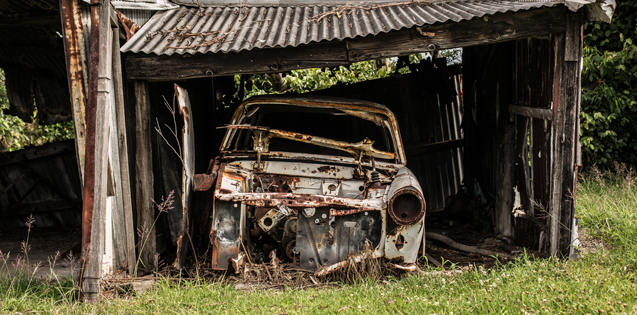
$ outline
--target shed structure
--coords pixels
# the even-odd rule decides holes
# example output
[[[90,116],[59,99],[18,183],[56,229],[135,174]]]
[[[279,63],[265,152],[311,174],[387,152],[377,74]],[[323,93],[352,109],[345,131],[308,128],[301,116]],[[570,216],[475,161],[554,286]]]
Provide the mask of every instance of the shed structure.
[[[462,85],[456,83],[451,89],[464,97],[445,112],[459,114],[440,127],[448,133],[444,138],[423,138],[406,149],[417,153],[416,163],[444,164],[453,154],[428,160],[422,155],[455,152],[454,172],[440,173],[432,185],[446,183],[445,195],[456,193],[462,180],[465,188],[494,201],[495,234],[515,244],[537,248],[551,255],[568,255],[571,249],[577,167],[580,163],[579,139],[580,73],[582,62],[582,26],[586,20],[610,21],[615,6],[613,0],[500,1],[496,0],[436,1],[401,1],[375,0],[352,2],[336,0],[263,1],[199,0],[195,6],[190,0],[157,1],[152,17],[134,10],[128,13],[141,23],[149,17],[137,32],[133,24],[113,9],[122,1],[92,0],[90,5],[78,0],[59,0],[71,108],[78,132],[76,144],[83,181],[83,249],[86,259],[84,290],[88,298],[97,296],[106,246],[121,250],[116,267],[124,266],[133,274],[137,258],[152,269],[155,253],[176,245],[182,258],[191,235],[195,238],[200,217],[168,217],[168,233],[154,233],[155,208],[153,202],[175,188],[180,195],[181,165],[153,128],[167,117],[161,99],[176,81],[190,92],[196,144],[195,171],[205,169],[215,152],[215,124],[224,123],[223,96],[234,87],[234,75],[284,72],[297,69],[344,66],[363,61],[462,47],[462,66],[456,70],[439,65],[421,73],[425,76],[437,75],[446,80],[462,72]],[[422,113],[424,122],[430,114],[414,103],[402,111]],[[148,238],[135,240],[135,230],[149,228]],[[442,118],[442,106],[432,111]],[[206,217],[205,210],[190,215]],[[147,2],[129,1],[142,7]],[[444,208],[444,197],[439,201]]]

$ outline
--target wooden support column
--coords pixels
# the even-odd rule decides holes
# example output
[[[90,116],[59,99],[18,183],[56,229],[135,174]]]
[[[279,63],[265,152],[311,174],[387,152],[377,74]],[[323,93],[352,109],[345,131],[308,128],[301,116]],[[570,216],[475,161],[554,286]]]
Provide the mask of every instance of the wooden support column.
[[[153,180],[152,147],[151,136],[153,131],[151,117],[151,112],[148,85],[148,81],[134,81],[134,88],[136,103],[136,133],[135,168],[136,207],[137,215],[137,230],[146,231],[138,240],[139,247],[138,250],[143,265],[136,266],[136,270],[142,268],[149,270],[154,269],[153,260],[156,250],[156,241],[155,230],[150,228],[154,221],[154,209],[152,199],[154,197]]]
[[[122,250],[124,255],[124,259],[122,263],[127,262],[126,266],[129,274],[133,274],[136,260],[135,249],[135,231],[133,217],[130,176],[129,171],[128,146],[125,116],[123,87],[122,67],[119,49],[119,29],[114,27],[113,32],[112,62],[115,110],[115,119],[119,166],[119,177],[120,181],[118,184],[121,189],[122,213],[114,216],[114,236],[121,239],[117,243],[123,246]],[[116,220],[116,218],[120,219],[123,221]]]
[[[555,235],[551,234],[552,238],[551,250],[555,242],[556,252],[551,251],[552,254],[560,253],[564,255],[568,255],[571,238],[571,230],[574,212],[574,203],[577,169],[576,153],[578,144],[578,136],[577,132],[579,123],[581,88],[581,78],[583,27],[582,15],[576,14],[567,15],[565,41],[563,75],[560,88],[560,92],[564,109],[563,132],[558,140],[562,147],[562,163],[556,170],[562,173],[562,181],[560,199],[559,233]]]
[[[85,163],[86,131],[86,125],[85,112],[88,92],[86,83],[87,73],[85,65],[87,64],[87,53],[85,49],[84,34],[81,15],[80,0],[60,0],[60,11],[62,15],[62,26],[64,34],[64,44],[68,81],[71,98],[75,135],[76,153],[80,178],[80,182],[83,182]]]
[[[91,35],[90,48],[89,100],[86,113],[87,121],[87,133],[86,164],[84,184],[83,215],[83,249],[84,264],[82,289],[86,300],[93,301],[98,299],[100,291],[100,281],[102,277],[102,259],[104,252],[105,228],[105,214],[107,205],[109,124],[111,97],[110,93],[112,73],[111,62],[112,46],[112,34],[109,17],[111,8],[110,1],[106,0],[91,1],[91,26],[94,31]]]
[[[556,35],[554,50],[555,54],[554,86],[553,107],[554,118],[551,138],[552,150],[551,154],[552,158],[551,175],[551,192],[548,213],[549,211],[549,235],[548,239],[549,243],[549,254],[556,255],[559,247],[559,231],[562,185],[563,179],[562,164],[562,160],[564,124],[564,108],[562,91],[563,83],[564,53],[564,34]]]

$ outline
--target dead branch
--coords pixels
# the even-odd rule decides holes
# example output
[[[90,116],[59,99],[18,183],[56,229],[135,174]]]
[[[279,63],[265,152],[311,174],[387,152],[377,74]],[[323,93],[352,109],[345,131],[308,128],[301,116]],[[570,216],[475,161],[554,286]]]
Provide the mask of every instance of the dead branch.
[[[181,153],[182,151],[180,141],[176,131],[177,130],[177,126],[175,114],[176,113],[175,108],[175,101],[173,96],[173,103],[172,108],[168,103],[164,96],[162,96],[164,99],[164,103],[166,107],[169,111],[173,117],[174,129],[171,129],[169,125],[164,124],[168,130],[169,130],[176,140],[178,148],[178,150],[173,147],[163,134],[161,127],[157,118],[156,119],[157,126],[153,127],[165,142],[173,151],[179,158],[183,166],[184,164],[183,158]]]
[[[225,33],[210,40],[202,42],[202,43],[194,45],[180,46],[168,46],[163,49],[189,49],[201,47],[210,46],[216,43],[222,42],[231,34],[237,31],[235,30],[230,30]]]
[[[351,11],[355,9],[360,9],[368,11],[386,7],[403,6],[411,4],[423,4],[427,5],[431,3],[430,1],[415,0],[415,1],[396,3],[385,4],[369,6],[352,6],[349,1],[345,5],[337,7],[337,8],[312,17],[310,21],[320,22],[323,19],[329,16],[336,15],[340,18],[342,14],[347,13],[344,11]],[[347,12],[348,14],[352,12]]]
[[[436,233],[426,232],[426,237],[430,239],[438,241],[447,245],[455,249],[466,252],[486,256],[495,256],[503,258],[514,261],[515,257],[510,255],[493,251],[478,248],[458,243],[449,238]]]

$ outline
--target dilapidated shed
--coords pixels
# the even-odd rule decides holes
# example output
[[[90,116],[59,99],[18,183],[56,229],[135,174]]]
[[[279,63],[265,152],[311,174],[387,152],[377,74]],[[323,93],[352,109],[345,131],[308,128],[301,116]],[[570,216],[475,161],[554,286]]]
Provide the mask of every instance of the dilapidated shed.
[[[168,219],[168,233],[149,230],[149,241],[135,249],[135,229],[153,226],[155,215],[154,201],[174,190],[183,195],[180,162],[153,128],[161,121],[169,121],[161,96],[171,99],[174,82],[187,89],[191,106],[187,117],[195,133],[194,173],[204,173],[218,146],[216,126],[227,123],[222,97],[234,87],[234,75],[280,73],[297,69],[344,66],[357,62],[462,47],[462,66],[423,65],[417,74],[384,79],[383,84],[370,82],[354,87],[341,87],[318,93],[372,100],[384,104],[397,113],[403,130],[410,130],[405,140],[409,166],[414,165],[420,181],[428,183],[424,199],[436,209],[446,208],[445,199],[463,188],[478,198],[493,200],[494,234],[514,244],[536,248],[551,255],[569,255],[571,246],[577,168],[580,163],[578,127],[580,106],[583,22],[593,20],[610,21],[615,6],[613,1],[498,1],[397,1],[377,0],[350,2],[336,0],[272,1],[177,0],[163,4],[172,8],[154,13],[139,30],[112,7],[120,2],[91,1],[90,24],[82,25],[82,14],[89,11],[81,1],[61,0],[69,88],[76,126],[86,126],[85,138],[78,134],[77,146],[84,173],[83,198],[83,249],[88,255],[84,290],[90,295],[98,291],[104,248],[113,245],[123,252],[118,266],[127,265],[130,272],[134,270],[131,257],[140,257],[146,266],[153,266],[153,254],[174,245],[178,248],[177,262],[185,256],[186,244],[206,230],[206,205]],[[110,226],[105,219],[108,197],[116,210]]]

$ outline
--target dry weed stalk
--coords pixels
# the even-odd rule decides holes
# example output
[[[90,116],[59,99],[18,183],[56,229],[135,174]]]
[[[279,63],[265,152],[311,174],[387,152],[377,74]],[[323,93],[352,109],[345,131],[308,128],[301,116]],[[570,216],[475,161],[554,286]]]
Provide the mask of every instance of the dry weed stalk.
[[[164,104],[168,110],[171,114],[173,119],[173,128],[172,128],[166,124],[164,124],[170,132],[176,141],[178,150],[174,147],[169,142],[162,132],[161,127],[157,118],[156,119],[157,126],[154,127],[156,131],[161,137],[165,142],[173,151],[178,157],[184,166],[184,162],[183,160],[181,144],[179,138],[177,134],[176,111],[176,107],[175,102],[176,95],[173,96],[173,101],[171,106],[163,95],[162,96],[164,100]]]
[[[137,276],[139,264],[141,263],[145,269],[145,266],[142,260],[142,254],[145,246],[150,236],[151,232],[155,227],[161,213],[167,213],[169,210],[174,209],[174,189],[169,194],[167,198],[162,197],[160,204],[157,204],[152,198],[151,200],[155,205],[159,212],[155,219],[149,228],[145,221],[138,230],[139,241],[138,245],[139,249],[139,255],[137,261],[135,265],[134,275]]]

